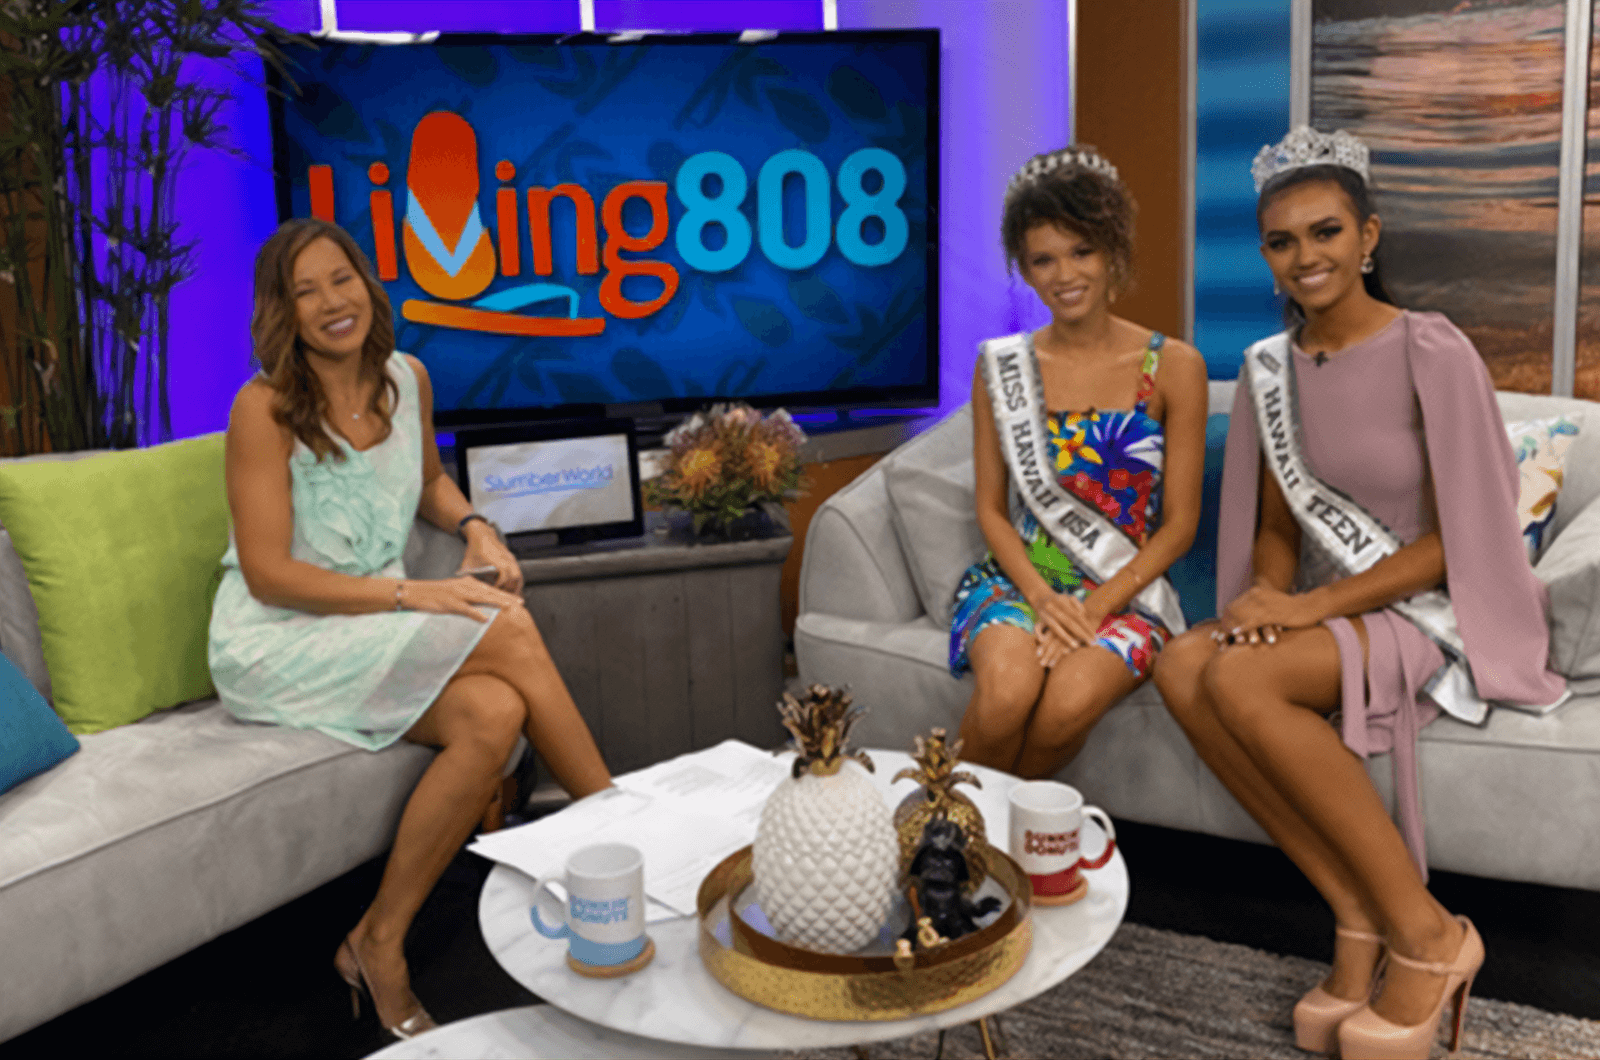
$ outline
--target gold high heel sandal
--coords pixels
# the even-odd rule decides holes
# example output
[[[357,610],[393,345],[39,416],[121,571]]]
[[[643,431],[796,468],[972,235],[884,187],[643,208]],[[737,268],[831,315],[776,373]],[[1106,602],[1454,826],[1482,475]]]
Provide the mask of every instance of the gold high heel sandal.
[[[353,1019],[360,1019],[360,998],[364,994],[371,998],[371,989],[358,955],[347,936],[336,953],[335,964],[337,973],[351,988],[352,1011]],[[436,1021],[419,1005],[417,1011],[397,1025],[384,1028],[387,1032],[400,1040],[407,1040],[437,1027]],[[377,1012],[375,1000],[372,1008]]]
[[[1454,1016],[1449,1052],[1454,1057],[1460,1046],[1471,983],[1484,960],[1485,953],[1481,937],[1467,917],[1457,916],[1465,931],[1461,946],[1453,960],[1446,962],[1423,962],[1390,951],[1392,960],[1403,966],[1445,977],[1445,984],[1435,1009],[1421,1024],[1403,1027],[1380,1016],[1367,1007],[1363,1007],[1340,1024],[1338,1034],[1341,1053],[1345,1060],[1428,1060],[1446,1004],[1454,1001]]]
[[[1328,992],[1319,984],[1301,998],[1292,1011],[1297,1046],[1305,1051],[1330,1054],[1336,1052],[1339,1046],[1338,1031],[1340,1023],[1366,1005],[1379,979],[1387,957],[1387,950],[1382,950],[1367,991],[1361,999],[1351,1000],[1338,997]],[[1336,935],[1360,941],[1383,943],[1383,938],[1376,934],[1336,926]]]

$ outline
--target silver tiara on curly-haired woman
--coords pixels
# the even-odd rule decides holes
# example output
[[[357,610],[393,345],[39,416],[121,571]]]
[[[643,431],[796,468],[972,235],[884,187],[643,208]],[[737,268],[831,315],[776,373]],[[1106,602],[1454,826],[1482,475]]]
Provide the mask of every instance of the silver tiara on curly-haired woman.
[[[1025,185],[1035,183],[1064,166],[1074,165],[1099,172],[1115,180],[1120,179],[1117,169],[1093,149],[1069,146],[1050,153],[1035,156],[1018,169],[1009,180],[1006,190],[1007,199]]]
[[[1365,144],[1347,131],[1339,130],[1332,133],[1320,133],[1305,124],[1294,129],[1277,144],[1263,146],[1252,164],[1251,171],[1257,195],[1271,178],[1282,172],[1309,165],[1337,165],[1353,170],[1362,178],[1363,183],[1370,185],[1369,150]]]

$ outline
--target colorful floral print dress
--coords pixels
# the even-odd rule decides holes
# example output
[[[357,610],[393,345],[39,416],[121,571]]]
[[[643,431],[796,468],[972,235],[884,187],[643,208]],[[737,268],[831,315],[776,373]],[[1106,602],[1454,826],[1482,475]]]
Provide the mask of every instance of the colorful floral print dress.
[[[1147,402],[1154,389],[1163,336],[1157,332],[1146,347],[1139,388],[1132,410],[1089,410],[1085,412],[1052,412],[1047,415],[1050,457],[1061,486],[1100,511],[1141,546],[1159,525],[1164,448],[1163,425],[1147,413]],[[992,623],[1002,622],[1033,633],[1036,613],[1002,570],[992,553],[966,571],[956,590],[948,661],[953,675],[960,676],[970,668],[969,647],[978,633]],[[1156,656],[1171,634],[1157,618],[1129,609],[1104,619],[1096,643],[1115,653],[1138,679],[1148,677]],[[1055,590],[1085,599],[1099,584],[1086,576],[1040,527],[1029,510],[1024,506],[1017,526],[1035,568]]]

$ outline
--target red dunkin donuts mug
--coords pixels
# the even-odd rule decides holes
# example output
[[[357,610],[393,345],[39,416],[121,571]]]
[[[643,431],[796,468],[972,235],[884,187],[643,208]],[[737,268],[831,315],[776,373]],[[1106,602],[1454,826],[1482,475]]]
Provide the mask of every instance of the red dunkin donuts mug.
[[[1114,828],[1108,816],[1100,808],[1085,805],[1083,797],[1076,789],[1056,781],[1028,781],[1015,786],[1009,797],[1010,820],[1009,853],[1030,877],[1035,904],[1064,905],[1077,901],[1087,893],[1087,882],[1080,870],[1101,868],[1110,860],[1116,847]],[[1084,816],[1094,817],[1108,836],[1104,850],[1092,860],[1080,856],[1080,831]]]

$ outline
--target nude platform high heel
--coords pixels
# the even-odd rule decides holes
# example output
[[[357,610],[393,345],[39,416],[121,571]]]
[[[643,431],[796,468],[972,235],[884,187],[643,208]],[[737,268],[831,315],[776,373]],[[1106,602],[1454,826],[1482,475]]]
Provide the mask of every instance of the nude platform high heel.
[[[1353,1000],[1336,997],[1318,985],[1301,998],[1292,1011],[1297,1047],[1305,1051],[1330,1054],[1335,1052],[1339,1047],[1338,1029],[1341,1022],[1368,1004],[1388,956],[1385,949],[1379,958],[1366,994],[1361,999]],[[1376,934],[1336,926],[1336,935],[1356,940],[1382,944],[1383,938]]]
[[[350,986],[353,1018],[358,1019],[360,1015],[360,999],[363,994],[372,996],[365,973],[355,949],[346,937],[337,951],[335,961],[336,970],[342,979]],[[398,1040],[407,1040],[437,1027],[436,1021],[419,1005],[417,1011],[397,1025],[384,1028]],[[373,1009],[376,1014],[376,1004],[374,1000]]]
[[[1394,1024],[1365,1006],[1340,1024],[1338,1034],[1340,1050],[1345,1060],[1427,1060],[1447,1002],[1454,1002],[1454,1017],[1449,1049],[1452,1057],[1460,1047],[1471,983],[1484,960],[1485,953],[1481,937],[1467,917],[1457,916],[1465,931],[1461,946],[1453,960],[1445,962],[1422,962],[1391,952],[1390,956],[1397,964],[1445,977],[1444,989],[1434,1010],[1422,1023],[1410,1027]]]

